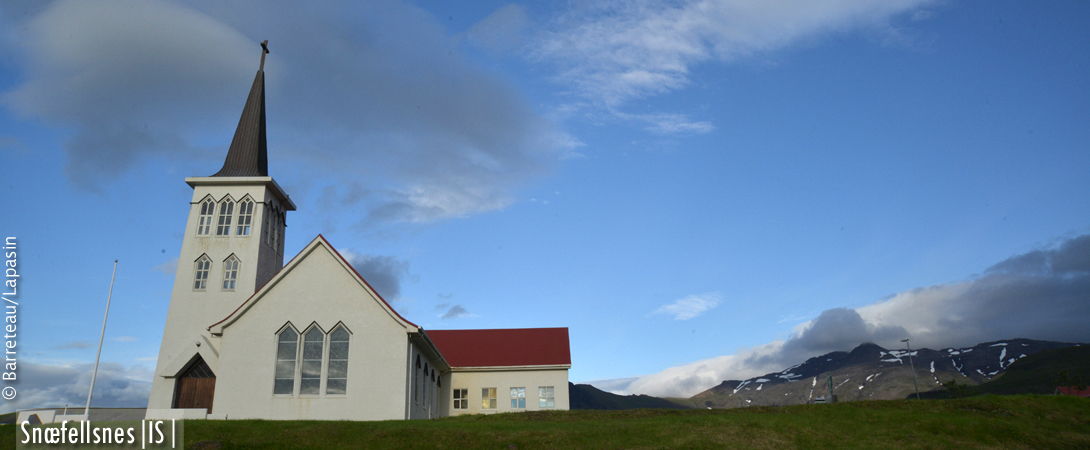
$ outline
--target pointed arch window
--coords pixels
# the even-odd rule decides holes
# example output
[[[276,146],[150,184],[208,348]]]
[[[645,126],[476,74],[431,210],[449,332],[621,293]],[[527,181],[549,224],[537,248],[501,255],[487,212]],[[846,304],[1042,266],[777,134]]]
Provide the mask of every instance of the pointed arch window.
[[[200,209],[197,232],[197,235],[202,236],[209,235],[215,209],[215,203],[210,199],[206,199],[200,204]]]
[[[206,289],[209,274],[212,262],[210,258],[206,255],[202,255],[195,263],[194,290],[202,291]]]
[[[283,235],[283,222],[284,218],[281,212],[278,210],[274,217],[274,226],[273,231],[274,233],[272,246],[274,250],[276,250],[278,254],[282,253]]]
[[[292,395],[294,392],[296,363],[298,343],[298,335],[293,328],[289,325],[280,332],[278,338],[277,358],[276,362],[274,386],[274,394],[279,395]]]
[[[304,336],[300,395],[318,395],[320,391],[324,342],[325,335],[319,327],[313,326]]]
[[[246,236],[250,235],[254,205],[254,203],[251,199],[247,198],[238,204],[238,219],[236,229],[236,235],[242,236]]]
[[[234,211],[234,202],[228,197],[223,200],[220,204],[219,216],[216,236],[227,236],[230,234],[232,219]]]
[[[416,373],[414,377],[415,382],[414,385],[414,401],[419,405],[420,387],[420,376],[422,368],[420,355],[417,355],[416,360]]]
[[[429,369],[427,363],[425,363],[421,381],[422,386],[423,390],[423,402],[426,406],[428,404],[428,400],[429,386],[426,384],[428,376]]]
[[[263,204],[263,213],[262,211],[263,220],[262,239],[264,243],[268,244],[270,235],[270,216],[272,212],[271,204]]]
[[[338,325],[330,335],[329,353],[326,374],[327,372],[326,395],[342,395],[346,393],[348,364],[349,344],[350,334],[343,325]]]
[[[231,291],[235,290],[240,264],[240,260],[233,254],[224,261],[223,284],[222,286],[223,290]]]
[[[279,213],[278,208],[274,208],[270,213],[271,217],[270,230],[270,240],[269,244],[273,249],[277,249],[278,243],[279,234],[278,232],[279,228],[278,221],[279,217]]]

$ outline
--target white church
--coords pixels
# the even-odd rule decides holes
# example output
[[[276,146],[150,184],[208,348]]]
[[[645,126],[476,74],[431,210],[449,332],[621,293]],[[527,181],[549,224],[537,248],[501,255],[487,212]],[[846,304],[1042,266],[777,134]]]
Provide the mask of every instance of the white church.
[[[397,313],[321,234],[284,265],[284,241],[287,213],[297,209],[288,194],[268,175],[263,67],[267,46],[263,43],[262,60],[222,169],[211,176],[185,178],[193,194],[146,416],[150,419],[388,420],[433,418],[463,414],[569,409],[568,374],[571,363],[567,328],[452,330],[425,330]]]

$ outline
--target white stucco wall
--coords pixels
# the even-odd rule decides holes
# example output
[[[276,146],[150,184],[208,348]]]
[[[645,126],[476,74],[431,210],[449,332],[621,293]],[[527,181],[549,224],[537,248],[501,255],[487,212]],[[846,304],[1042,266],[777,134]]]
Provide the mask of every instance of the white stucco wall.
[[[443,383],[446,414],[452,416],[466,414],[517,412],[539,410],[569,410],[568,369],[524,369],[465,371],[455,368],[449,375],[449,383],[445,378]],[[510,388],[523,386],[526,390],[526,409],[511,409]],[[482,388],[497,388],[497,408],[493,410],[482,409]],[[539,408],[539,387],[554,387],[554,408]],[[468,409],[462,410],[453,408],[453,389],[468,389]]]
[[[226,414],[228,418],[363,420],[406,419],[407,374],[410,346],[407,328],[386,310],[375,296],[358,281],[325,246],[319,244],[297,257],[300,261],[285,269],[286,273],[273,279],[274,285],[235,321],[223,328],[219,371],[217,380],[213,413]],[[340,322],[351,332],[346,395],[318,396],[273,395],[274,374],[278,331],[289,322],[301,333],[315,323],[328,333]]]
[[[218,352],[219,340],[206,332],[208,326],[224,318],[254,293],[259,285],[270,278],[283,264],[283,256],[261,239],[267,203],[284,207],[281,201],[282,193],[270,177],[224,178],[187,178],[194,189],[188,219],[185,225],[183,241],[148,406],[152,409],[172,408],[175,377],[199,351],[213,371],[218,373]],[[198,237],[197,231],[201,202],[210,196],[217,203],[229,196],[235,201],[231,235],[217,237],[215,228],[219,211],[217,205],[210,234]],[[234,228],[237,224],[238,202],[248,196],[255,202],[251,231],[248,236],[236,236]],[[224,259],[233,254],[241,260],[236,287],[232,292],[222,290]],[[205,291],[193,290],[195,262],[202,254],[207,254],[212,261]],[[204,348],[196,346],[200,341]]]
[[[407,385],[407,396],[410,412],[409,419],[426,419],[446,416],[442,411],[442,398],[443,390],[439,388],[442,378],[442,371],[434,366],[434,362],[415,345],[412,349],[412,356],[411,375]],[[420,357],[421,367],[417,369],[416,362],[417,355]],[[435,375],[434,379],[429,375],[432,371]],[[424,371],[426,367],[429,374],[425,375]]]

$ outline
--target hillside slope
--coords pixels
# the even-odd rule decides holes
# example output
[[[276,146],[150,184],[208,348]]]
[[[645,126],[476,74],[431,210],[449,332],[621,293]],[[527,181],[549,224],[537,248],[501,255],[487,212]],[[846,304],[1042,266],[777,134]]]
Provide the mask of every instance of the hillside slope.
[[[1006,395],[1025,394],[1053,394],[1062,373],[1068,377],[1067,385],[1075,386],[1080,384],[1085,385],[1090,383],[1090,346],[1074,346],[1069,347],[1046,349],[1017,361],[1010,365],[1003,376],[976,386],[969,386],[966,390],[967,395],[988,394]],[[924,398],[936,399],[950,397],[944,389],[923,393]]]
[[[817,397],[830,395],[826,375],[832,376],[832,393],[840,401],[901,399],[914,392],[912,372],[907,351],[887,349],[867,342],[848,352],[835,352],[813,358],[784,370],[745,380],[728,380],[689,399],[689,404],[695,407],[727,408],[760,405],[773,406],[810,403]],[[921,349],[911,351],[920,393],[942,388],[940,383],[954,379],[963,384],[975,385],[992,380],[1002,375],[1017,361],[1046,349],[1070,347],[1074,344],[1024,339],[1014,339],[984,343],[965,348],[948,348],[939,350]]]
[[[680,404],[661,398],[644,395],[630,395],[624,396],[602,391],[590,385],[569,383],[569,407],[573,410],[617,410],[640,409],[686,409],[690,406]]]

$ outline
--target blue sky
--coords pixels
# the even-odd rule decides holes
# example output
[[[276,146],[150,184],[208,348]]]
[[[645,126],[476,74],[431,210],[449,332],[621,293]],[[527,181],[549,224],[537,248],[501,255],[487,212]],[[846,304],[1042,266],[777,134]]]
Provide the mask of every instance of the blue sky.
[[[114,258],[120,260],[95,404],[139,405],[145,402],[165,317],[191,192],[183,177],[211,175],[222,163],[260,57],[257,42],[270,40],[266,72],[270,172],[300,207],[289,216],[285,253],[291,256],[321,232],[404,316],[428,329],[562,326],[571,329],[572,379],[623,392],[689,396],[727,379],[754,376],[869,340],[891,347],[907,334],[923,346],[946,347],[1014,337],[1090,341],[1084,324],[1090,307],[1090,6],[1082,2],[706,2],[475,2],[325,2],[319,7],[263,2],[34,2],[0,8],[0,164],[5,202],[0,234],[19,237],[21,397],[2,409],[83,402]]]

